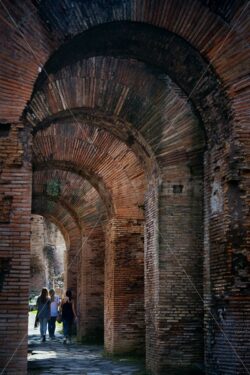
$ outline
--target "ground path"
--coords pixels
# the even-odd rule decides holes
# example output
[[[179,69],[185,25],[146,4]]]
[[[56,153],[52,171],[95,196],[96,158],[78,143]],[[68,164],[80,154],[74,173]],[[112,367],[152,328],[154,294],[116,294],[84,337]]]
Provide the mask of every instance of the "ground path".
[[[33,329],[35,314],[30,314],[29,323],[29,340],[28,363],[28,374],[31,375],[67,375],[139,375],[144,374],[141,366],[125,359],[121,359],[113,361],[103,357],[103,346],[85,345],[81,345],[73,341],[71,344],[63,345],[63,337],[57,330],[56,334],[56,338],[52,340],[48,339],[45,343],[40,342],[39,329]]]

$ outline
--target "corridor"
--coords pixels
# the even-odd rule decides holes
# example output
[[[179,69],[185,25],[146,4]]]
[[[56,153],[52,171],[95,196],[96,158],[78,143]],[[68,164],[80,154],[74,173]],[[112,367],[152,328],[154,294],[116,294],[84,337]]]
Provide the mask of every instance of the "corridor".
[[[158,375],[197,374],[250,375],[250,257],[250,141],[249,108],[250,99],[249,28],[250,1],[243,0],[0,0],[0,298],[0,375],[27,375],[27,350],[29,374],[145,375],[138,362],[119,358],[127,353],[144,358],[147,374]],[[65,347],[59,332],[55,341],[39,342],[39,330],[29,332],[29,349],[27,343],[29,302],[33,304],[44,287],[54,290],[60,299],[70,289],[77,318],[77,340],[82,343],[103,343],[103,348],[72,343]]]
[[[39,333],[39,328],[34,329],[34,315],[30,314],[29,324],[28,369],[28,375],[52,375],[56,374],[65,375],[145,375],[142,366],[124,358],[119,358],[114,361],[103,357],[103,347],[95,345],[79,345],[74,341],[69,345],[64,345],[62,334],[57,330],[55,340],[49,340],[48,337],[46,343],[41,343]]]

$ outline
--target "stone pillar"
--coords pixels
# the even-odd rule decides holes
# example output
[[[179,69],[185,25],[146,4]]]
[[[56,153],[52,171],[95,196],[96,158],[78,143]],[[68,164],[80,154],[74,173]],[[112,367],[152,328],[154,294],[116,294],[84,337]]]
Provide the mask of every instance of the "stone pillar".
[[[107,237],[106,242],[105,265],[105,314],[104,318],[105,326],[105,349],[112,354],[140,351],[144,351],[144,267],[143,244],[144,220],[114,218],[110,220],[109,227],[106,233]]]
[[[0,276],[0,348],[5,349],[0,351],[0,369],[4,370],[4,374],[22,375],[26,374],[27,360],[28,303],[29,289],[30,263],[30,228],[31,206],[32,172],[30,158],[30,133],[28,129],[24,129],[23,123],[0,125]]]

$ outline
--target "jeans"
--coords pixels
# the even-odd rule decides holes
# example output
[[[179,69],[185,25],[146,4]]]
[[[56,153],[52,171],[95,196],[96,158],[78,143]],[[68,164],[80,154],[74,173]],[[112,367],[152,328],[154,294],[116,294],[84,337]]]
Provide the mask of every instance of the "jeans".
[[[49,335],[50,337],[54,337],[56,324],[56,317],[51,317],[49,321],[48,322],[48,327]]]
[[[73,320],[67,320],[63,319],[63,333],[65,338],[70,338],[72,333],[72,330]]]
[[[40,327],[40,331],[41,337],[45,336],[46,335],[47,327],[48,319],[46,318],[39,318]]]

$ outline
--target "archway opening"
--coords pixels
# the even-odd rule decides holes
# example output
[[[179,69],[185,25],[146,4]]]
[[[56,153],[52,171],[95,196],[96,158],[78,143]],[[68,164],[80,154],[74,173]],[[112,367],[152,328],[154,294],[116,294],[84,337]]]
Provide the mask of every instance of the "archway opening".
[[[46,218],[39,215],[32,215],[31,220],[31,244],[30,285],[30,296],[37,296],[43,287],[47,287],[49,289],[55,289],[57,294],[61,297],[64,289],[64,279],[65,259],[67,248],[64,237],[58,227],[52,222]]]

